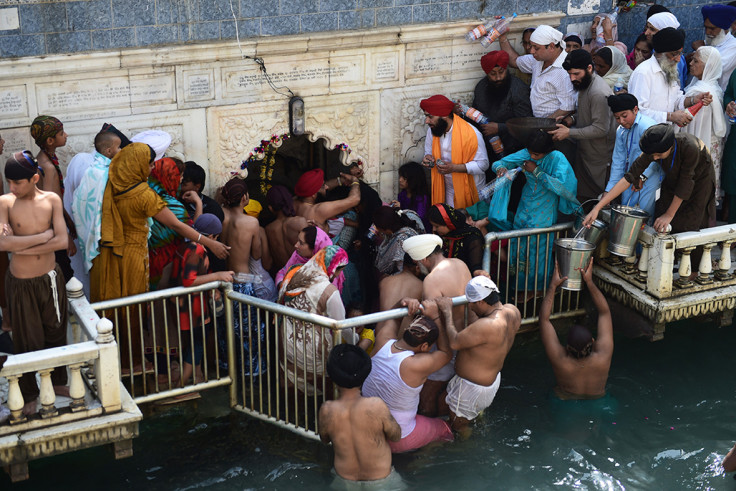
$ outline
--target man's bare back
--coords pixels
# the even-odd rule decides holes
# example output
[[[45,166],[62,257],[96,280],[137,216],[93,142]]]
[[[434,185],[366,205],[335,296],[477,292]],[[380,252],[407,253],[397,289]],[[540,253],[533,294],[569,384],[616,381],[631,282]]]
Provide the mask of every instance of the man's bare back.
[[[228,259],[228,269],[237,273],[250,273],[250,267],[249,262],[254,241],[258,242],[255,247],[260,248],[259,229],[259,223],[257,219],[242,213],[242,208],[231,208],[223,207],[224,217],[223,226],[221,237],[223,243],[231,247]]]
[[[521,319],[519,311],[515,306],[507,304],[492,312],[489,316],[480,318],[466,327],[463,333],[466,337],[478,342],[475,346],[459,349],[455,365],[456,374],[461,377],[478,385],[487,386],[493,384],[498,374],[502,369],[505,358],[513,345],[515,336],[520,326]]]
[[[347,197],[343,199],[318,203],[313,202],[311,197],[294,200],[294,204],[297,216],[303,217],[308,221],[313,221],[315,225],[321,228],[326,232],[329,232],[327,221],[356,206],[360,203],[360,186],[357,178],[349,174],[341,173],[341,182],[345,185],[350,185],[350,191]]]
[[[281,216],[266,226],[265,228],[274,262],[273,269],[278,270],[284,267],[294,251],[294,245],[297,241],[299,232],[308,225],[307,221],[304,217],[300,216],[289,217]]]
[[[467,265],[461,260],[453,258],[444,258],[437,264],[425,278],[423,282],[423,291],[422,298],[425,300],[441,297],[447,297],[451,298],[464,295],[465,291],[465,286],[472,277]],[[465,306],[455,306],[453,309],[453,320],[457,330],[462,330],[464,326],[464,318]],[[469,322],[475,320],[475,315],[469,312]]]
[[[391,472],[391,450],[386,439],[397,441],[401,438],[401,430],[385,403],[379,397],[362,397],[358,390],[342,395],[338,400],[325,402],[321,407],[319,416],[320,436],[324,443],[332,442],[334,449],[334,467],[337,474],[346,480],[369,481],[386,478]]]
[[[379,311],[385,311],[400,307],[401,300],[406,297],[418,299],[421,298],[423,286],[422,281],[406,268],[400,273],[384,277],[379,283]],[[391,337],[400,338],[404,328],[411,322],[411,318],[407,316],[401,319],[394,319],[387,321],[379,322],[376,327],[376,336],[378,336],[385,327],[389,329]]]

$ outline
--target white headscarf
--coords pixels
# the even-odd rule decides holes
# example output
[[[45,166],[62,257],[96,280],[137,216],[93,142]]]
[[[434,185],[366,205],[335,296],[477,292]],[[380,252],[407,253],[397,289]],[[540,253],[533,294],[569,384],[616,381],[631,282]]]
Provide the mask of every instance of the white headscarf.
[[[476,276],[469,281],[465,288],[465,294],[468,302],[476,302],[484,299],[490,295],[493,291],[499,293],[499,289],[493,281],[485,276]]]
[[[668,27],[679,28],[680,24],[676,17],[672,13],[668,12],[661,12],[651,16],[647,21],[649,23],[657,30],[661,30]]]
[[[561,32],[547,25],[539,25],[530,36],[530,41],[536,44],[544,46],[551,44],[559,44],[564,51],[566,44],[563,39],[564,37]]]
[[[723,92],[719,84],[719,80],[722,74],[722,63],[719,51],[715,47],[704,46],[697,49],[695,54],[704,64],[704,70],[700,80],[694,77],[690,84],[685,88],[685,96],[690,97],[702,93],[709,92],[713,97],[713,102],[708,106],[703,106],[695,116],[692,122],[679,130],[694,135],[701,139],[710,148],[712,144],[711,140],[714,136],[716,139],[725,137],[727,128],[723,107]]]
[[[161,160],[172,142],[172,137],[168,132],[156,130],[147,130],[137,134],[131,138],[131,142],[138,142],[147,144],[153,149],[156,155],[155,158],[156,161]]]
[[[628,65],[625,56],[618,48],[610,46],[604,46],[599,52],[607,48],[612,53],[612,63],[610,69],[602,78],[613,89],[619,77],[623,78],[624,88],[628,88],[628,84],[632,71]]]

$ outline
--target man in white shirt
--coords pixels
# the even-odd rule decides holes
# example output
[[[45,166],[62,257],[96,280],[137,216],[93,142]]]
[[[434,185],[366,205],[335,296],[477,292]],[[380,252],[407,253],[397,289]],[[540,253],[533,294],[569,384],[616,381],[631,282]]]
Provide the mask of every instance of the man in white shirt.
[[[530,36],[531,48],[531,54],[519,56],[509,42],[505,35],[501,35],[499,39],[500,47],[509,54],[509,65],[522,71],[520,72],[532,74],[530,98],[534,116],[538,117],[551,118],[563,117],[574,112],[576,103],[576,95],[566,70],[562,66],[567,54],[565,50],[566,46],[561,32],[547,25],[539,25]]]
[[[653,119],[658,123],[672,122],[682,126],[686,125],[693,119],[691,113],[685,109],[701,100],[708,105],[712,100],[712,95],[705,93],[690,97],[685,97],[680,87],[677,65],[681,57],[684,44],[684,33],[674,28],[668,27],[657,32],[652,38],[652,42],[655,53],[651,58],[641,63],[633,72],[629,82],[628,91],[637,98],[640,111]]]
[[[435,95],[419,102],[425,116],[425,123],[429,126],[425,142],[425,153],[422,163],[431,167],[431,204],[445,203],[455,208],[466,208],[478,201],[478,191],[486,185],[485,173],[489,166],[487,151],[482,134],[475,128],[460,117],[454,117],[453,112],[455,104],[445,96]]]

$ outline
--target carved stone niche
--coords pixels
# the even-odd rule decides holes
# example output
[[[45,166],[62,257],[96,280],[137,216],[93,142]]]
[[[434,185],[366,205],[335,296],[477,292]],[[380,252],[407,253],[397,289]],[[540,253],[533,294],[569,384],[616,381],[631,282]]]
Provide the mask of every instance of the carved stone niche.
[[[304,97],[306,109],[306,138],[313,143],[322,139],[325,149],[334,149],[344,143],[352,152],[341,152],[339,159],[345,164],[355,161],[364,162],[365,182],[374,183],[378,181],[378,140],[379,134],[378,95],[370,93],[310,97]],[[210,178],[213,187],[219,187],[232,177],[232,173],[240,171],[241,162],[247,159],[264,140],[270,140],[273,135],[279,136],[288,132],[288,104],[284,101],[267,101],[226,107],[212,107],[207,109],[210,173]]]

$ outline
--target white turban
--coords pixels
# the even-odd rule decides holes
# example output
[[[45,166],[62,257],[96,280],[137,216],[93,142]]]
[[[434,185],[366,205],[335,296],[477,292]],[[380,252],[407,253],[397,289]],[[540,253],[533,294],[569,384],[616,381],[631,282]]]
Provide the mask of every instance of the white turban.
[[[434,234],[421,234],[404,240],[403,245],[404,251],[409,254],[414,261],[422,260],[429,256],[436,248],[442,246],[442,239],[438,236]]]
[[[680,24],[676,17],[672,13],[668,12],[661,12],[651,16],[647,21],[649,23],[657,30],[661,30],[668,27],[671,27],[676,29],[679,28]]]
[[[469,281],[465,288],[465,294],[468,302],[475,302],[480,301],[488,297],[493,292],[499,293],[499,290],[494,282],[486,276],[476,276]]]
[[[565,50],[566,45],[563,40],[564,36],[561,32],[547,25],[539,25],[530,36],[530,41],[536,44],[546,46],[550,44],[559,44]]]
[[[170,134],[164,131],[154,130],[147,130],[137,134],[131,138],[131,142],[138,142],[147,144],[153,149],[156,155],[155,158],[156,161],[161,160],[171,144],[172,138]]]

